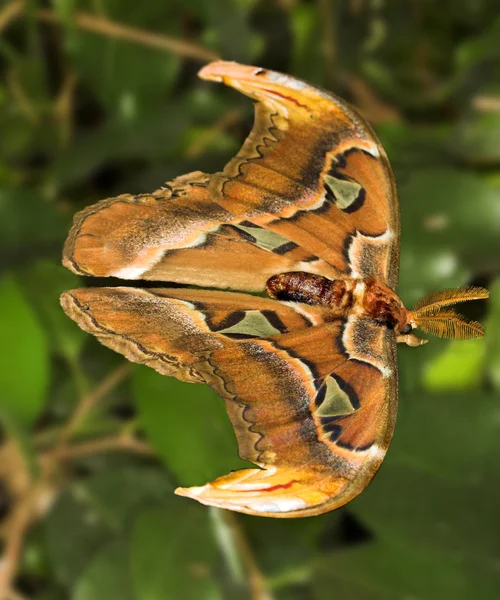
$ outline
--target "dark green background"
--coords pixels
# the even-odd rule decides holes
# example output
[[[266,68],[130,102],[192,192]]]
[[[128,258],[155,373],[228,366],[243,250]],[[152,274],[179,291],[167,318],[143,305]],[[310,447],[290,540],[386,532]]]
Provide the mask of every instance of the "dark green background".
[[[499,598],[500,588],[500,7],[497,0],[316,0],[85,0],[18,3],[5,0],[0,5],[0,320],[0,412],[4,433],[0,456],[2,535],[6,549],[12,548],[12,520],[33,489],[41,507],[26,527],[14,586],[23,597],[44,600],[284,599],[405,600]],[[468,342],[433,341],[422,348],[400,348],[400,412],[394,440],[380,473],[366,491],[346,508],[317,518],[283,521],[227,514],[172,495],[175,485],[200,484],[241,465],[222,402],[208,388],[180,383],[135,365],[125,373],[121,357],[102,347],[65,317],[57,302],[60,291],[86,284],[60,266],[61,248],[74,212],[106,196],[152,191],[172,177],[194,170],[217,171],[236,151],[252,125],[252,103],[231,90],[198,81],[196,71],[213,55],[292,73],[331,90],[354,103],[376,127],[393,165],[400,189],[402,224],[400,295],[409,306],[425,292],[470,283],[489,286],[491,300],[464,308],[468,315],[487,323],[486,338]],[[74,410],[103,381],[112,384],[67,440],[74,457],[52,461],[53,471],[46,475],[42,456],[52,455]],[[135,28],[160,35],[166,48],[111,37],[109,22],[101,34],[86,30],[73,10]],[[100,441],[132,440],[132,450],[99,451]],[[150,444],[156,455],[142,455],[140,443]],[[190,42],[195,48],[171,46],[171,40]]]

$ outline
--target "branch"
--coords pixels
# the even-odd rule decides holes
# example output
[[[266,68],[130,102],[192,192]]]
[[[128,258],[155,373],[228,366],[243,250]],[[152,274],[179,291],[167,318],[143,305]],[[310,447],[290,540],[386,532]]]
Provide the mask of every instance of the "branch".
[[[336,19],[333,4],[328,0],[318,0],[318,5],[317,9],[322,25],[322,32],[321,47],[326,70],[327,83],[330,85],[335,81],[335,75],[337,68],[336,28]]]
[[[200,45],[161,34],[151,32],[141,29],[124,25],[105,18],[92,15],[88,13],[78,11],[71,14],[72,24],[81,29],[109,37],[155,48],[204,62],[220,59],[216,53]],[[24,0],[13,0],[0,11],[0,32],[24,13],[26,6]],[[42,21],[64,26],[64,20],[54,11],[47,9],[41,9],[37,11],[38,18]]]
[[[473,98],[472,104],[475,109],[480,112],[500,112],[500,96],[494,96],[480,95]]]
[[[260,570],[245,532],[239,520],[237,515],[230,511],[222,509],[218,509],[218,515],[231,534],[231,541],[242,562],[247,574],[249,583],[251,600],[273,600],[273,596],[270,592],[264,576]]]
[[[24,497],[20,499],[4,528],[5,546],[0,562],[0,599],[11,598],[15,593],[12,587],[20,563],[24,540],[29,527],[40,515],[45,513],[51,504],[56,493],[55,487],[50,482],[52,476],[48,472],[32,486]]]
[[[94,391],[82,397],[69,420],[62,429],[55,450],[45,454],[40,475],[19,499],[13,510],[12,514],[3,528],[5,543],[3,555],[0,561],[0,600],[7,598],[13,593],[12,585],[19,566],[25,536],[31,524],[47,511],[57,491],[56,477],[61,459],[72,458],[78,451],[80,456],[112,447],[120,447],[124,449],[132,449],[143,454],[149,453],[148,446],[126,434],[113,439],[98,440],[77,446],[67,448],[66,444],[80,427],[88,414],[102,398],[118,385],[129,374],[130,368],[129,363],[123,363],[103,380]]]
[[[57,447],[57,451],[61,451],[62,449],[83,423],[87,415],[98,403],[102,399],[128,376],[130,372],[130,367],[129,363],[123,363],[106,377],[98,386],[95,390],[83,396],[66,425],[62,429]]]
[[[4,6],[4,7],[0,12],[0,33],[10,25],[10,23],[17,19],[21,15],[24,10],[24,2],[21,0],[15,0]]]
[[[217,60],[219,56],[215,53],[199,45],[162,34],[153,33],[148,31],[123,25],[107,19],[82,12],[75,12],[72,16],[72,23],[81,29],[100,34],[116,39],[127,41],[167,51],[190,58],[205,61]],[[53,11],[46,9],[42,9],[37,12],[42,21],[59,24],[63,24],[61,18]]]
[[[156,456],[154,449],[145,442],[129,435],[119,435],[66,446],[45,452],[41,457],[45,460],[57,459],[59,461],[65,461],[114,450],[131,452],[145,456]]]

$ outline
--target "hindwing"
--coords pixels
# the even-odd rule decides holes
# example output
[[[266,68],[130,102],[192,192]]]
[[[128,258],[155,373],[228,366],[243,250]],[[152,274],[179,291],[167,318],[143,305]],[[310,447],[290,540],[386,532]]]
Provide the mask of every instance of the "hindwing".
[[[299,306],[232,292],[175,289],[89,288],[65,293],[61,301],[67,314],[106,345],[122,353],[130,360],[144,364],[185,381],[208,384],[224,399],[237,437],[241,457],[255,463],[260,469],[238,471],[204,486],[180,491],[205,503],[251,513],[278,516],[303,516],[322,513],[344,504],[361,491],[373,476],[385,453],[393,428],[396,407],[395,388],[394,336],[386,329],[378,328],[380,345],[389,373],[383,371],[376,365],[352,357],[342,342],[346,322],[321,319],[319,308]]]

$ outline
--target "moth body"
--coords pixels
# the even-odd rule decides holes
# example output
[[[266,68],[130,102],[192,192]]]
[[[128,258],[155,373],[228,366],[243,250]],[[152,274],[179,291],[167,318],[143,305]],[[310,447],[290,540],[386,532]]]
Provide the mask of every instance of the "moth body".
[[[406,327],[408,319],[408,313],[399,297],[386,286],[373,279],[369,280],[350,278],[331,280],[323,276],[305,272],[290,272],[276,275],[270,278],[266,285],[266,291],[273,298],[284,301],[290,301],[304,303],[310,305],[328,306],[335,316],[346,318],[351,314],[372,318],[377,322],[385,324],[399,333]]]
[[[354,291],[357,281],[353,279],[343,279],[331,280],[323,276],[310,273],[297,271],[297,272],[282,273],[269,278],[266,285],[266,291],[271,297],[279,300],[299,302],[311,305],[327,306],[346,313],[353,305],[354,299]]]

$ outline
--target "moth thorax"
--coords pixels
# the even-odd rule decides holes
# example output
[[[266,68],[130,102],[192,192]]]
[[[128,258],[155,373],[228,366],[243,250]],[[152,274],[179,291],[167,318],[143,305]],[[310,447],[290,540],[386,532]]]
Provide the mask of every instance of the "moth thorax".
[[[406,322],[405,316],[406,312],[399,297],[391,290],[386,286],[376,281],[366,281],[363,300],[363,307],[368,315],[377,321],[395,326],[400,324],[402,319]]]
[[[330,280],[322,276],[304,272],[289,272],[276,275],[272,277],[267,281],[266,288],[267,293],[272,297],[281,300],[299,302],[314,305],[324,305],[339,308],[348,309],[352,304],[353,298],[352,287],[346,280]]]

